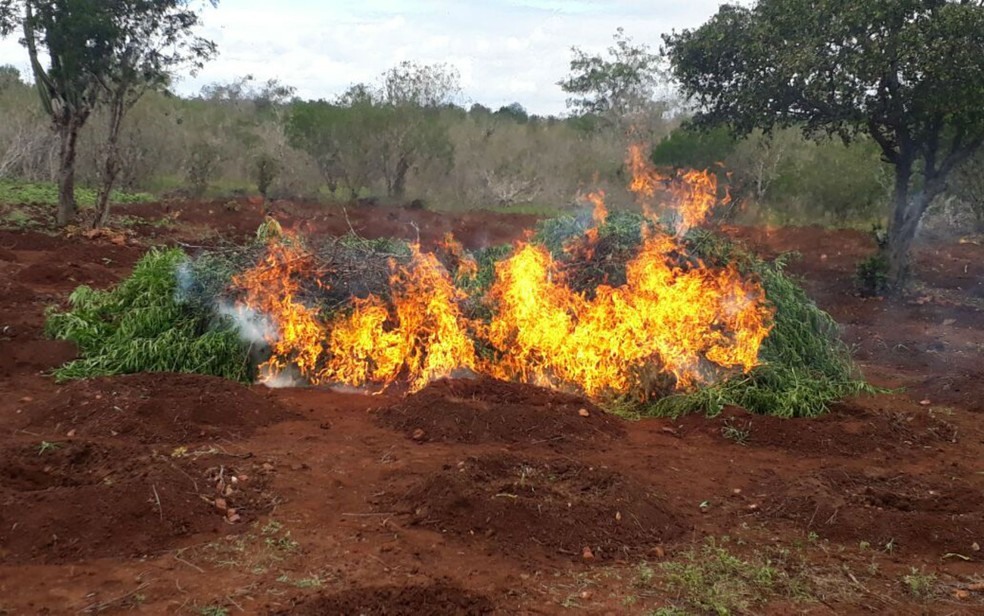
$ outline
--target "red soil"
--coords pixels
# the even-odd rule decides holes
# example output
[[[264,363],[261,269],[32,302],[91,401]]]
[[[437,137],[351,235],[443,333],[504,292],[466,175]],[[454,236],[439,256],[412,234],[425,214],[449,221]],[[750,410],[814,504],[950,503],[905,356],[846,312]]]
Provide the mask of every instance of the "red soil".
[[[409,396],[396,405],[378,410],[375,415],[379,424],[401,431],[409,438],[419,442],[438,441],[452,443],[503,443],[562,449],[593,447],[624,437],[625,429],[621,421],[602,411],[592,403],[580,397],[521,384],[507,383],[487,378],[436,381],[417,393]]]
[[[45,373],[74,355],[69,345],[43,339],[43,311],[85,281],[101,287],[126,276],[144,246],[0,230],[0,613],[197,613],[210,604],[249,614],[556,614],[575,604],[585,614],[646,614],[676,598],[659,587],[640,589],[638,563],[671,561],[709,537],[730,537],[732,550],[749,559],[756,551],[779,550],[801,559],[818,588],[811,603],[779,599],[754,611],[769,614],[971,614],[984,612],[980,546],[984,544],[984,424],[984,362],[984,247],[974,244],[932,244],[918,250],[916,293],[899,300],[865,300],[852,293],[852,268],[873,247],[864,234],[816,229],[737,229],[729,231],[766,255],[796,249],[804,256],[790,266],[820,305],[834,314],[872,383],[899,391],[848,400],[818,420],[778,420],[729,409],[721,416],[623,423],[575,396],[486,380],[438,382],[410,397],[350,395],[317,389],[264,390],[188,375],[137,375],[58,385]],[[441,216],[417,210],[379,208],[348,212],[353,225],[366,235],[401,235],[433,242],[450,228],[471,247],[518,238],[530,220],[484,214]],[[252,233],[259,221],[259,207],[191,204],[148,207],[148,217],[175,207],[183,211],[168,241],[209,228],[232,238]],[[303,204],[279,209],[284,221],[322,233],[348,230],[343,213]],[[937,595],[929,602],[909,594],[902,579],[915,568],[938,576]],[[241,517],[232,524],[216,507],[216,474],[247,476],[225,500]]]
[[[266,388],[252,388],[219,378],[199,375],[158,373],[129,375],[72,382],[65,385],[53,397],[28,405],[24,410],[28,429],[47,438],[58,438],[71,431],[76,436],[84,438],[106,438],[119,436],[142,443],[167,443],[176,444],[248,437],[258,428],[289,418],[293,413],[283,408]]]

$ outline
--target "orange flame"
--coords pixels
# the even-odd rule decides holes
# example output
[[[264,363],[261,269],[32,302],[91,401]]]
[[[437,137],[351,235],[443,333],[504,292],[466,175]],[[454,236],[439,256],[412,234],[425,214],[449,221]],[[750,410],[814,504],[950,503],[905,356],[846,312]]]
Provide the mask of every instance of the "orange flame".
[[[387,386],[404,377],[415,391],[434,379],[450,375],[455,369],[475,367],[474,347],[458,308],[462,296],[433,254],[425,254],[413,245],[410,263],[404,267],[391,262],[391,306],[376,296],[355,300],[351,314],[326,323],[318,317],[317,311],[299,302],[297,274],[311,275],[314,270],[312,256],[295,246],[274,240],[268,246],[267,256],[262,263],[234,279],[234,284],[246,290],[244,306],[271,317],[275,330],[267,337],[273,356],[259,368],[272,379],[292,364],[311,384],[342,383],[354,386],[378,385]]]
[[[332,325],[329,333],[331,360],[316,382],[344,383],[355,386],[371,384],[391,385],[402,377],[409,381],[412,390],[416,391],[435,379],[449,376],[456,370],[464,368],[474,370],[476,362],[474,346],[458,306],[464,295],[452,283],[446,271],[433,254],[420,252],[419,246],[413,245],[411,263],[404,268],[391,262],[392,309],[388,309],[382,300],[374,296],[357,303],[351,315]]]
[[[620,287],[600,286],[590,301],[555,279],[556,267],[545,248],[526,244],[497,268],[495,283],[490,293],[497,311],[486,331],[490,342],[502,355],[484,369],[497,377],[551,385],[573,385],[590,395],[630,392],[640,371],[651,365],[673,375],[680,389],[709,380],[720,369],[750,369],[757,364],[758,349],[769,330],[770,311],[762,304],[763,292],[757,284],[746,282],[734,268],[715,270],[700,266],[686,270],[673,264],[669,254],[679,248],[671,236],[659,235],[647,239],[639,255],[627,266],[627,284]]]
[[[729,195],[720,200],[717,176],[707,171],[686,170],[677,172],[676,176],[663,175],[647,160],[640,145],[630,146],[626,163],[631,171],[632,179],[629,188],[635,195],[647,216],[654,219],[655,213],[653,209],[655,196],[662,192],[668,192],[672,198],[669,205],[674,207],[680,218],[676,233],[681,236],[691,229],[705,222],[715,206],[720,201],[725,204],[730,201]]]
[[[269,316],[277,329],[269,338],[274,357],[265,365],[274,374],[293,364],[309,382],[384,387],[403,381],[414,390],[463,368],[497,377],[550,386],[572,387],[590,395],[638,391],[641,380],[654,371],[672,378],[675,388],[689,388],[733,371],[747,371],[757,365],[759,348],[770,330],[772,313],[760,284],[743,276],[734,266],[711,267],[688,255],[680,238],[686,230],[705,221],[719,197],[715,175],[693,171],[664,176],[645,160],[640,147],[632,147],[627,162],[634,176],[630,187],[650,217],[658,195],[666,194],[681,218],[675,234],[647,229],[639,252],[627,265],[623,286],[598,285],[591,296],[573,289],[546,247],[521,242],[511,257],[497,264],[494,283],[484,299],[493,314],[488,322],[472,321],[460,309],[465,296],[436,256],[413,246],[407,264],[390,263],[389,296],[354,299],[349,313],[325,320],[299,299],[300,278],[314,270],[314,259],[288,239],[271,242],[265,260],[235,280],[246,291],[244,305]],[[568,252],[568,260],[590,259],[608,215],[603,191],[585,196],[593,206],[594,226]],[[478,265],[449,233],[439,247],[444,261],[458,277],[475,275]],[[489,346],[490,358],[478,359],[475,346],[476,338]]]
[[[290,365],[295,365],[303,375],[309,377],[315,374],[319,367],[323,353],[323,329],[315,311],[302,303],[297,296],[301,288],[299,277],[311,277],[316,270],[313,257],[301,248],[294,237],[289,235],[282,239],[278,236],[268,243],[266,256],[260,264],[233,278],[233,284],[248,291],[243,301],[245,306],[274,320],[279,334],[268,338],[272,354],[271,358],[260,367],[261,371],[276,375]]]

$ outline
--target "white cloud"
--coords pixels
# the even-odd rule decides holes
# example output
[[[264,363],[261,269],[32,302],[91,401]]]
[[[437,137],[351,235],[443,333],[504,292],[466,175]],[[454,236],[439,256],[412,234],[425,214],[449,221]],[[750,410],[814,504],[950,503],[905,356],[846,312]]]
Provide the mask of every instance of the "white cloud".
[[[275,4],[261,0],[224,0],[217,9],[206,12],[204,34],[219,43],[220,55],[197,76],[183,79],[177,88],[183,93],[195,93],[205,84],[251,74],[260,80],[275,78],[296,87],[303,98],[331,98],[356,82],[373,80],[403,59],[427,63],[448,62],[461,71],[465,102],[479,102],[494,108],[517,101],[535,113],[563,113],[565,96],[556,83],[567,75],[571,45],[598,52],[609,46],[613,32],[621,25],[634,40],[658,47],[662,32],[701,24],[716,10],[720,0],[489,0],[485,2],[453,0],[365,0],[355,1],[283,0]],[[28,70],[24,50],[13,40],[0,41],[0,64],[9,63]]]

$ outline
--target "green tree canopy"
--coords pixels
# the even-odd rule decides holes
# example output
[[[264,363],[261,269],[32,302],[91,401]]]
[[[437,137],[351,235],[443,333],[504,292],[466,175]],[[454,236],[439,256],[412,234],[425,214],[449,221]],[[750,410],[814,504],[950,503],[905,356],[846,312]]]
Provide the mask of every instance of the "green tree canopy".
[[[578,115],[596,115],[615,122],[648,107],[652,102],[661,76],[659,55],[643,44],[637,44],[619,27],[614,36],[614,44],[608,48],[607,55],[592,55],[577,47],[571,48],[574,56],[570,63],[571,74],[564,80],[558,83],[563,91],[571,95],[566,104]]]
[[[908,255],[918,224],[932,200],[945,189],[949,173],[984,143],[984,1],[973,0],[761,0],[752,7],[725,5],[703,26],[664,37],[665,49],[683,93],[697,106],[695,122],[706,125],[728,124],[739,134],[797,125],[810,135],[831,134],[850,142],[863,132],[875,139],[886,161],[894,165],[896,175],[889,238],[890,272],[897,289],[904,281],[908,267]]]
[[[21,31],[43,107],[50,116],[61,140],[59,181],[60,187],[59,223],[66,225],[75,215],[74,176],[76,148],[79,132],[99,102],[121,97],[124,104],[140,88],[160,86],[168,81],[172,69],[183,64],[199,65],[215,51],[211,42],[190,35],[191,30],[200,23],[194,0],[0,0],[0,35],[5,36]]]

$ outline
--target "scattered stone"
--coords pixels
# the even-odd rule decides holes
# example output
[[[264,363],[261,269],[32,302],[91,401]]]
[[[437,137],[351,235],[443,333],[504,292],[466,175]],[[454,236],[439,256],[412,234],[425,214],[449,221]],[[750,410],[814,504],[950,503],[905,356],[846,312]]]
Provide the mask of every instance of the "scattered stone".
[[[586,590],[580,593],[580,598],[583,600],[589,600],[592,596],[593,592]]]
[[[584,417],[590,417],[590,412],[585,408],[581,408],[578,412],[579,416]]]
[[[426,435],[425,430],[418,428],[413,431],[412,436],[412,440],[419,441],[423,440]]]
[[[582,559],[586,561],[592,561],[595,557],[590,547],[585,546],[582,551]]]
[[[979,544],[976,542],[974,542],[971,547],[973,551],[977,552],[981,549]]]
[[[928,399],[922,399],[919,404],[922,406],[928,406],[932,404],[930,400]]]
[[[655,558],[662,559],[665,557],[665,550],[659,546],[655,546],[650,552]]]
[[[622,520],[622,516],[620,512],[621,511],[617,511],[615,517],[616,521],[620,521]]]
[[[72,429],[66,434],[67,438],[73,438],[76,434],[76,430],[74,429]]]
[[[264,472],[270,472],[274,471],[274,467],[272,464],[268,463],[263,463],[261,467]]]
[[[954,592],[954,597],[959,600],[964,600],[970,597],[970,593],[968,591],[961,589],[956,589]]]
[[[216,508],[220,511],[227,511],[228,509],[227,501],[223,498],[216,498],[214,502]]]

